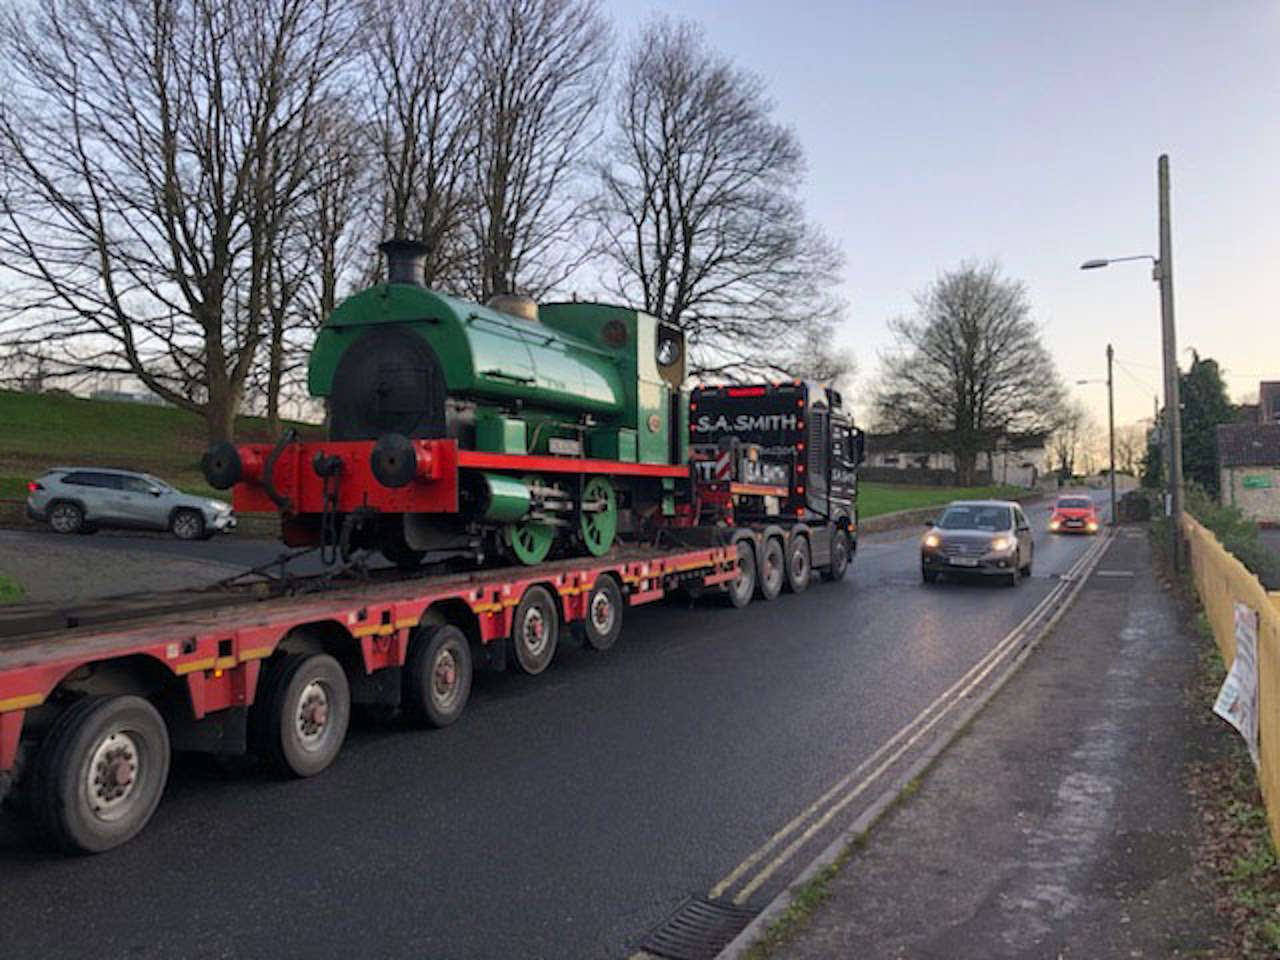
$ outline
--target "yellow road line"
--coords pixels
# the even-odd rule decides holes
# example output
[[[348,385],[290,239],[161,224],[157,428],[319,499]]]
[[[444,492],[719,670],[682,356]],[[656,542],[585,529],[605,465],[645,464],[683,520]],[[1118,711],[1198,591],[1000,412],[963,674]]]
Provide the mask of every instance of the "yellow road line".
[[[1026,630],[1063,591],[1077,572],[1105,540],[1096,543],[1075,562],[1057,586],[1046,595],[1021,622],[967,672],[871,755],[782,828],[711,889],[711,899],[719,898],[745,874],[768,855],[771,851],[850,784],[852,780],[874,763],[961,687],[968,682],[968,687],[950,704],[854,790],[762,870],[733,900],[740,905],[770,876],[837,813],[860,794],[926,732],[934,726],[975,685],[986,676],[1022,632]],[[980,676],[970,680],[976,671],[982,671]]]

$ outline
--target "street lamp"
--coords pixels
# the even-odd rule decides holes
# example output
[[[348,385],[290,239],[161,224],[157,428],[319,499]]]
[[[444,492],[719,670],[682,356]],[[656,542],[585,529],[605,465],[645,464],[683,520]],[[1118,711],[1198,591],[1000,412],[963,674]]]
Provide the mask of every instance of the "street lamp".
[[[1110,477],[1111,527],[1116,527],[1118,523],[1116,480],[1114,414],[1113,391],[1113,346],[1108,343],[1106,352],[1107,362],[1107,376],[1105,380],[1087,379],[1075,381],[1077,385],[1083,385],[1105,383],[1107,387],[1108,399],[1109,451]],[[1101,265],[1105,265],[1106,261],[1088,261]]]
[[[1162,329],[1162,345],[1168,456],[1168,497],[1167,510],[1170,520],[1174,572],[1181,568],[1182,462],[1179,390],[1179,377],[1176,358],[1176,339],[1173,298],[1169,161],[1167,155],[1160,155],[1158,164],[1159,257],[1146,254],[1116,258],[1087,260],[1080,265],[1082,270],[1098,269],[1116,262],[1149,259],[1153,264],[1152,277],[1160,286]]]

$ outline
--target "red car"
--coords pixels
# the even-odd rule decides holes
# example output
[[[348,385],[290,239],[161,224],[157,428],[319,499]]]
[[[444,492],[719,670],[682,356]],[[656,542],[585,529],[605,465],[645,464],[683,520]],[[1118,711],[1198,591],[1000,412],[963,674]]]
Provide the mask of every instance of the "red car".
[[[1063,496],[1058,498],[1050,519],[1049,530],[1055,533],[1082,533],[1095,534],[1101,526],[1101,518],[1092,500],[1086,496]]]

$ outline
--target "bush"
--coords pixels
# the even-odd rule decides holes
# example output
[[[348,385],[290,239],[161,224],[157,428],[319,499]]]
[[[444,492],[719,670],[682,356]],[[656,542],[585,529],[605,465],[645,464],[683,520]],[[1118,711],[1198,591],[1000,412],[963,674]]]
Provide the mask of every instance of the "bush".
[[[1224,547],[1258,577],[1269,590],[1280,590],[1280,559],[1259,540],[1257,524],[1243,515],[1237,508],[1219,503],[1202,488],[1192,483],[1185,486],[1185,509],[1196,519],[1215,534]]]

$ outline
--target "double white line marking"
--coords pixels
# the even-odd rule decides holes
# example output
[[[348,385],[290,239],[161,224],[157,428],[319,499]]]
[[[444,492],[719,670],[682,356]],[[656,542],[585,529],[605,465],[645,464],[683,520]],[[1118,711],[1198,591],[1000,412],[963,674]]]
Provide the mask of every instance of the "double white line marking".
[[[1107,545],[1109,537],[1098,538],[1077,560],[1059,582],[1022,621],[965,674],[873,753],[782,828],[713,887],[709,894],[712,899],[721,898],[753,870],[760,867],[732,898],[735,904],[742,905],[805,845],[856,799],[872,787],[883,774],[945,718],[1013,652],[1017,650],[1026,634],[1066,591],[1072,588],[1078,576],[1095,562]],[[776,855],[775,850],[794,835]]]

